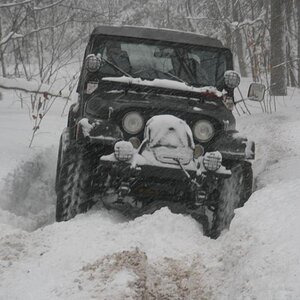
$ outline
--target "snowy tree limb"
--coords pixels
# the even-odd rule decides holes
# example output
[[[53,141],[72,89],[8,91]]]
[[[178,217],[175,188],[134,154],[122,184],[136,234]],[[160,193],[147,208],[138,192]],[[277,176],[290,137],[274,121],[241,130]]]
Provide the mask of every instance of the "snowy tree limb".
[[[71,21],[72,18],[68,18],[68,19],[58,24],[51,26],[47,26],[39,28],[38,28],[27,33],[22,35],[23,34],[18,34],[14,32],[11,32],[5,37],[0,41],[0,46],[4,45],[5,44],[9,41],[15,39],[24,38],[35,33],[37,33],[44,30],[54,29],[63,25]]]
[[[16,2],[4,4],[0,4],[0,9],[3,8],[9,8],[22,5],[28,4],[32,2],[32,0],[27,0],[25,1],[17,3],[18,2]]]
[[[39,84],[36,82],[31,82],[21,79],[9,79],[1,77],[0,78],[0,88],[5,89],[22,91],[28,93],[38,94],[45,95],[52,97],[57,97],[62,98],[68,100],[70,100],[70,96],[60,91],[57,93],[52,90],[48,85],[43,84]]]
[[[60,4],[61,3],[65,2],[67,0],[60,0],[47,6],[41,7],[34,7],[34,9],[32,10],[37,11],[41,11],[47,9],[52,8]]]

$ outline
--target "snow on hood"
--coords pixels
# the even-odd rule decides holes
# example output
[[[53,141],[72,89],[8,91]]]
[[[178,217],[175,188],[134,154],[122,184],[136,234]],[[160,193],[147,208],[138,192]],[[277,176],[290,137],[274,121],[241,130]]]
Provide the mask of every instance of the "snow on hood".
[[[187,85],[186,83],[180,82],[173,80],[164,79],[144,80],[140,78],[135,78],[123,76],[121,77],[105,77],[101,79],[104,81],[110,81],[122,83],[133,84],[150,87],[155,87],[173,89],[182,91],[193,92],[203,94],[208,93],[213,94],[217,97],[222,97],[223,93],[216,89],[216,87],[211,86],[201,87],[199,88]]]
[[[150,143],[150,145],[154,146],[159,145],[166,146],[170,145],[176,147],[186,147],[194,149],[195,145],[194,144],[192,132],[190,128],[186,123],[186,122],[172,115],[160,115],[152,117],[147,123],[145,130],[145,137]]]

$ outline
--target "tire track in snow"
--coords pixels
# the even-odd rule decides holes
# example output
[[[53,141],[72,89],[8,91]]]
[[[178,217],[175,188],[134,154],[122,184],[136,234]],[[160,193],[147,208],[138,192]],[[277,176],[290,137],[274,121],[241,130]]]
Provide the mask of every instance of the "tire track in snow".
[[[0,195],[0,223],[5,224],[28,231],[33,231],[40,227],[54,222],[55,200],[54,182],[57,151],[53,146],[33,155],[30,159],[19,164],[19,166],[4,179],[3,188]]]
[[[299,152],[300,138],[300,124],[299,119],[300,111],[300,107],[296,106],[292,108],[284,109],[279,112],[271,114],[260,114],[248,116],[243,116],[242,118],[238,118],[237,122],[239,131],[249,139],[254,140],[256,144],[256,158],[253,163],[255,182],[255,190],[260,189],[276,181],[285,180],[287,177],[292,179],[293,170],[300,168],[300,156]],[[277,165],[281,169],[283,168],[290,169],[292,161],[293,165],[292,172],[276,172]],[[286,167],[282,166],[281,164],[290,164]],[[271,176],[275,170],[275,176]]]

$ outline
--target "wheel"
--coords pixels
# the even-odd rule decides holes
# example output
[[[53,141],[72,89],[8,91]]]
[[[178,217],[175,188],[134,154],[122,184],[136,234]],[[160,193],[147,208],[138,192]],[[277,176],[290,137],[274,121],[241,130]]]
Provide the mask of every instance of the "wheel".
[[[59,147],[58,152],[57,164],[56,169],[55,188],[56,194],[58,191],[59,181],[61,165],[62,157],[62,137],[60,137]]]
[[[84,150],[76,147],[69,147],[65,153],[62,161],[59,173],[57,187],[56,221],[66,221],[74,217],[78,214],[86,212],[94,203],[92,189],[92,171],[90,160]]]
[[[59,145],[58,156],[56,169],[55,188],[56,194],[58,190],[60,172],[61,166],[64,159],[65,154],[67,150],[70,146],[70,127],[69,129],[68,127],[64,129],[61,135]]]
[[[230,224],[234,216],[234,211],[235,209],[244,205],[251,195],[252,191],[252,187],[253,175],[251,164],[248,162],[240,162],[232,167],[231,170],[232,174],[230,178],[224,179],[219,190],[219,199],[213,218],[212,227],[209,236],[213,238],[217,238],[221,233],[224,229],[229,229]]]

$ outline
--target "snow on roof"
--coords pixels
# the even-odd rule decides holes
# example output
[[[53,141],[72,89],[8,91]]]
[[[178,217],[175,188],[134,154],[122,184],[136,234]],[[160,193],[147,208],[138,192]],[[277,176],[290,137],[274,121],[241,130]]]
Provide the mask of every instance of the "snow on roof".
[[[166,79],[142,80],[144,79],[139,78],[135,78],[123,76],[121,77],[105,77],[101,79],[104,81],[109,81],[123,83],[140,85],[150,87],[155,87],[162,88],[171,89],[189,92],[193,92],[202,94],[207,93],[213,94],[217,97],[222,97],[223,93],[216,89],[216,87],[209,86],[197,88],[197,87],[190,86],[182,82]]]

